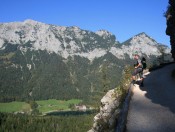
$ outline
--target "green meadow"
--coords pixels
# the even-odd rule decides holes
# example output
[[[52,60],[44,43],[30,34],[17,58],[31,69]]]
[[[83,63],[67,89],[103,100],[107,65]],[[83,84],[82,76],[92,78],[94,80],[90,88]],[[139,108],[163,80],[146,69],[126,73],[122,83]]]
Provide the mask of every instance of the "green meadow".
[[[38,103],[38,108],[36,109],[38,109],[40,113],[45,113],[53,111],[70,110],[69,106],[71,105],[69,104],[78,104],[82,102],[82,100],[74,99],[66,101],[62,100],[50,99],[48,100],[46,100],[36,101],[37,105]],[[16,102],[4,103],[0,103],[0,112],[11,113],[19,111],[24,111],[22,112],[30,111],[31,108],[29,104],[24,102],[18,102],[14,101]]]
[[[16,102],[4,103],[0,103],[0,112],[11,113],[19,111],[25,111],[23,112],[28,111],[31,109],[31,108],[29,104],[24,102],[18,102],[14,101]]]
[[[38,107],[39,112],[46,113],[52,111],[57,111],[66,110],[70,110],[69,105],[71,104],[75,104],[73,105],[81,103],[83,101],[76,99],[69,100],[67,101],[61,100],[49,99],[51,100],[36,101],[39,106]]]

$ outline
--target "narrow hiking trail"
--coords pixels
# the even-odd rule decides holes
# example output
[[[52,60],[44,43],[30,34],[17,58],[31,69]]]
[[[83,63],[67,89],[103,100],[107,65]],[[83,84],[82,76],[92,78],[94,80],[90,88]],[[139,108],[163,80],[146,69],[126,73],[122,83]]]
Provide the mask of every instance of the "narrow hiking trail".
[[[128,114],[126,127],[126,131],[129,132],[175,132],[175,79],[172,78],[171,75],[172,70],[175,69],[175,64],[170,64],[160,69],[153,71],[148,75],[146,76],[144,84],[144,87],[140,87],[136,84],[133,89],[133,93],[134,93],[131,99]]]

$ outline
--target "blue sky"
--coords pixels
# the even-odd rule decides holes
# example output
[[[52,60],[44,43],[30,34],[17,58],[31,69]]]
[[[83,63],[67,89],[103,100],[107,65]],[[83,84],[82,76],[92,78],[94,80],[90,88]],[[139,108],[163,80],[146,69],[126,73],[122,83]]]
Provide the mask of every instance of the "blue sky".
[[[144,32],[154,39],[158,42],[170,46],[169,41],[169,36],[165,35],[166,25],[166,20],[163,16],[163,14],[166,10],[168,5],[168,0],[1,0],[0,9],[0,23],[9,22],[19,21],[23,21],[26,19],[31,19],[49,24],[52,24],[60,26],[77,26],[82,29],[89,30],[94,32],[98,30],[103,29],[107,30],[115,35],[118,41],[122,42],[139,33]]]

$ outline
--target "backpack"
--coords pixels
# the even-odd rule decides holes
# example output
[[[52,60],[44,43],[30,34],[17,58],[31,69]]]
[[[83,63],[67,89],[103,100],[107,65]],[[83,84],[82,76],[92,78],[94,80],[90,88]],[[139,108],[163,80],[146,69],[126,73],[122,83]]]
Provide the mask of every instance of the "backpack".
[[[142,65],[143,65],[143,69],[146,69],[147,65],[146,63],[146,59],[143,57],[141,61]]]

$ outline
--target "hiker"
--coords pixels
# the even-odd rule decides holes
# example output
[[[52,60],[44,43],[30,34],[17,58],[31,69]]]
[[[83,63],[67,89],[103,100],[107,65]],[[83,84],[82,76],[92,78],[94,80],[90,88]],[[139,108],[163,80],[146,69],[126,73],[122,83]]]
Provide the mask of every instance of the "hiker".
[[[136,51],[134,54],[134,59],[138,61],[137,62],[134,66],[134,68],[135,68],[133,73],[132,74],[133,85],[134,84],[136,83],[136,76],[137,74],[141,74],[141,78],[140,76],[141,80],[140,86],[143,87],[143,78],[144,80],[143,75],[143,65],[141,59],[140,61],[140,57]],[[145,60],[146,62],[146,59]]]

